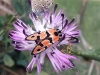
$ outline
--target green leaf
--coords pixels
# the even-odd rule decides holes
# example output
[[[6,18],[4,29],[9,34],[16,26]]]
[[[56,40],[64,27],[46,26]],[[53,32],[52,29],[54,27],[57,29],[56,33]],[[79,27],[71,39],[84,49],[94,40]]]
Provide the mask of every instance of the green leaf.
[[[6,19],[2,16],[0,16],[0,26],[4,24],[5,20]]]
[[[10,57],[7,53],[5,56],[4,54],[3,60],[5,65],[11,67],[15,64],[13,59],[11,57],[11,55]]]
[[[18,60],[17,63],[18,65],[22,65],[22,66],[26,67],[28,63],[27,61],[23,59],[24,60]]]
[[[18,2],[15,3],[15,8],[19,15],[20,14],[23,12],[23,6]]]
[[[28,11],[30,7],[29,8],[28,0],[12,0],[12,3],[15,9],[19,15],[22,15]]]
[[[4,29],[3,29],[1,30],[0,31],[0,38],[4,33]]]

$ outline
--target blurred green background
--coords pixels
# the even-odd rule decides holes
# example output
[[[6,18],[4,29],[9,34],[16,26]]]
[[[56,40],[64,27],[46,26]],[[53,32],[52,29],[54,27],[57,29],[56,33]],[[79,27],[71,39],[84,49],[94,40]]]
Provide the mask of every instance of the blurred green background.
[[[10,30],[14,29],[13,28],[12,22],[13,22],[17,19],[13,18],[15,17],[13,16],[17,14],[26,24],[31,24],[32,26],[32,23],[28,16],[28,14],[30,11],[31,10],[30,5],[29,5],[27,0],[0,0],[0,75],[37,75],[36,66],[35,64],[33,71],[31,72],[33,73],[26,73],[25,69],[28,64],[31,60],[32,57],[29,51],[25,51],[21,52],[17,50],[15,50],[11,44],[12,43],[8,35]],[[81,34],[79,38],[80,39],[80,43],[79,44],[75,44],[75,49],[77,49],[86,52],[84,51],[95,49],[99,49],[100,47],[100,24],[99,26],[100,18],[100,0],[55,0],[54,4],[56,3],[58,3],[58,10],[63,9],[65,10],[66,15],[70,21],[74,16],[76,19],[77,25],[79,25],[79,29],[80,27],[82,33]],[[60,75],[77,75],[77,72],[78,70],[78,74],[81,75],[100,75],[100,65],[98,61],[96,61],[86,58],[79,57],[77,56],[79,59],[79,61],[74,61],[75,66],[76,64],[77,70],[69,70],[69,69],[65,71],[60,73]],[[47,59],[45,59],[45,64],[42,66],[44,66],[42,70],[41,75],[57,75],[53,69],[49,60]],[[53,8],[54,5],[51,7]]]

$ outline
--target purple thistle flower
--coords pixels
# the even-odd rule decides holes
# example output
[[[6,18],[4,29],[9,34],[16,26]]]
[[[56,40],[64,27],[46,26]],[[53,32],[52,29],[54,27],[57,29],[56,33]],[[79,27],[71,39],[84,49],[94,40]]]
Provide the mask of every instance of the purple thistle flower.
[[[12,30],[9,35],[13,42],[13,47],[14,45],[15,49],[22,51],[24,50],[28,50],[32,51],[36,45],[37,45],[35,41],[29,41],[25,39],[28,35],[34,34],[34,33],[48,30],[50,28],[54,29],[58,29],[61,30],[62,34],[62,40],[54,43],[53,45],[48,48],[44,51],[36,55],[33,55],[33,57],[31,61],[27,67],[27,71],[32,70],[34,66],[35,63],[37,65],[37,69],[38,75],[40,75],[41,69],[43,67],[44,61],[45,56],[47,55],[51,62],[55,71],[56,71],[58,74],[60,70],[61,71],[65,70],[69,68],[71,68],[71,69],[75,67],[70,60],[76,60],[77,58],[71,55],[62,53],[59,49],[58,51],[57,45],[58,46],[65,44],[67,45],[71,43],[74,44],[72,43],[77,43],[77,40],[73,42],[69,42],[70,38],[73,37],[77,38],[79,35],[80,30],[75,30],[77,26],[75,25],[76,23],[72,22],[75,20],[73,19],[69,22],[67,18],[68,17],[64,17],[64,11],[61,10],[57,13],[56,14],[57,3],[54,8],[54,11],[51,15],[50,10],[46,11],[42,17],[42,22],[34,13],[30,13],[29,16],[33,22],[34,24],[34,28],[35,26],[36,31],[33,30],[31,26],[27,25],[19,19],[17,19],[17,21],[13,24],[15,28],[15,30]]]

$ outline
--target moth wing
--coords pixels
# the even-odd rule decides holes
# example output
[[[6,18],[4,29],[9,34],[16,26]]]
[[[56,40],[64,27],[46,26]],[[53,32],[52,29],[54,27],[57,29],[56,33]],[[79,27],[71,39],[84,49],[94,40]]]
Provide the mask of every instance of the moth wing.
[[[45,39],[43,40],[36,45],[36,46],[31,53],[33,55],[35,55],[44,51],[53,44],[49,42],[51,41],[49,39]]]
[[[33,33],[35,34],[32,34],[26,37],[25,39],[29,41],[33,41],[37,40],[38,33]]]
[[[38,54],[44,51],[45,49],[45,47],[40,45],[41,43],[40,41],[40,43],[36,45],[34,49],[32,50],[31,54],[34,55]]]

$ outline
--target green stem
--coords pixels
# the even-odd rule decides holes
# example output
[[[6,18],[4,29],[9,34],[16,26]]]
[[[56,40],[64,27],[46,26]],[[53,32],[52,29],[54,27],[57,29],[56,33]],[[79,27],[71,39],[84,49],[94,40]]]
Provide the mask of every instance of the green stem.
[[[8,25],[12,23],[12,21],[14,18],[14,16],[12,16],[8,23]]]
[[[96,50],[92,50],[83,52],[79,50],[74,50],[71,52],[75,55],[87,58],[95,60],[100,61],[100,54],[98,54],[97,55]]]

